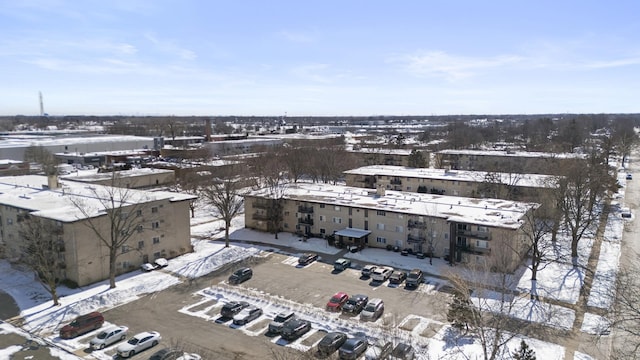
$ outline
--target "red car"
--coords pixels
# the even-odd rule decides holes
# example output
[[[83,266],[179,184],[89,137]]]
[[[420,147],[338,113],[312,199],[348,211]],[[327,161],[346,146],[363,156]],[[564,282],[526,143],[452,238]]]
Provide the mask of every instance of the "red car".
[[[342,307],[347,301],[349,297],[346,293],[342,292],[337,292],[337,293],[333,295],[327,304],[326,307],[328,311],[341,311]]]

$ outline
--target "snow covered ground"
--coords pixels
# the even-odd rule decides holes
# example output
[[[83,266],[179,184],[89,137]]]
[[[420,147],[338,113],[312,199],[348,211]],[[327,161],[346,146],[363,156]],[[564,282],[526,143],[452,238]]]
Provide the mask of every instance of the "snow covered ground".
[[[228,263],[252,256],[260,256],[264,250],[282,246],[290,248],[293,255],[309,251],[325,254],[337,254],[340,250],[327,245],[326,240],[312,238],[305,241],[292,234],[280,233],[277,240],[273,235],[245,229],[243,215],[234,220],[231,231],[232,246],[224,249],[224,242],[210,239],[224,237],[223,223],[205,209],[198,209],[192,223],[194,252],[171,260],[165,270],[146,273],[135,271],[118,277],[116,289],[108,289],[108,281],[77,289],[59,288],[61,306],[53,307],[48,294],[35,282],[32,274],[12,267],[5,261],[0,261],[0,287],[15,299],[24,319],[23,330],[15,328],[5,323],[0,323],[0,334],[12,332],[27,338],[37,334],[49,343],[73,352],[83,346],[79,340],[60,341],[55,331],[78,315],[97,310],[102,311],[134,300],[146,294],[163,290],[172,285],[205,275]],[[420,336],[434,320],[413,316],[398,321],[399,329],[389,333],[388,326],[377,323],[362,323],[355,319],[341,319],[309,305],[295,303],[266,294],[217,286],[200,290],[194,294],[201,297],[203,302],[211,301],[211,307],[188,306],[179,311],[192,316],[207,317],[210,310],[230,300],[250,298],[252,303],[263,305],[265,313],[262,317],[272,317],[283,309],[292,309],[313,322],[315,329],[330,330],[349,329],[349,333],[366,333],[371,339],[395,337],[411,343],[419,350],[421,358],[446,356],[453,359],[480,354],[481,346],[473,340],[453,346],[446,326],[430,337]],[[597,307],[608,308],[611,300],[606,295],[615,280],[615,270],[618,265],[623,226],[619,213],[612,213],[608,220],[607,231],[598,262],[589,304]],[[532,302],[526,294],[530,290],[530,271],[524,268],[517,272],[517,289],[526,295],[514,300],[515,308],[512,315],[522,319],[549,324],[560,329],[571,329],[576,313],[568,307]],[[576,304],[585,274],[581,268],[574,269],[569,262],[550,264],[539,272],[537,287],[541,296],[569,304]],[[428,260],[377,249],[365,249],[361,252],[344,254],[356,262],[382,264],[406,269],[420,268],[428,274],[427,282],[442,283],[442,279],[432,277],[444,276],[450,272],[463,271],[464,267],[452,267],[440,259],[434,259],[431,266]],[[540,359],[563,359],[565,351],[562,346],[526,337],[528,344]],[[606,326],[608,320],[600,316],[586,313],[581,330],[586,333],[597,334]],[[580,265],[585,266],[593,245],[593,238],[585,238],[580,243]],[[565,236],[559,236],[557,252],[567,254],[570,239]],[[0,350],[0,358],[5,358],[19,349],[13,346]],[[61,358],[76,358],[53,347],[51,351]],[[254,336],[260,331],[248,327],[241,330],[248,336]],[[520,337],[509,342],[508,349],[519,347]],[[295,342],[287,345],[303,350],[309,347]],[[592,359],[587,354],[576,353],[575,359]],[[111,358],[97,351],[92,354],[93,358]]]

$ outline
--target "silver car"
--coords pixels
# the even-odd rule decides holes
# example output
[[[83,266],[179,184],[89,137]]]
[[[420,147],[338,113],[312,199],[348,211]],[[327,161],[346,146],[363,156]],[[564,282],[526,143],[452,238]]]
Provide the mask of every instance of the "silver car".
[[[93,349],[100,350],[115,343],[126,339],[128,331],[128,327],[124,326],[116,326],[114,327],[110,327],[100,332],[97,336],[90,340],[90,347]]]
[[[125,343],[118,346],[117,348],[117,352],[120,357],[130,357],[134,355],[139,352],[157,345],[161,339],[160,333],[153,331],[149,331],[147,332],[139,333],[130,339]]]

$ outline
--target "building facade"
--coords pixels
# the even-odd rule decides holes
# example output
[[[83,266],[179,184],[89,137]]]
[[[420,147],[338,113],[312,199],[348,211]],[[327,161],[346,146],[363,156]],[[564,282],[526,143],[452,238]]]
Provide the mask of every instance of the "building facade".
[[[383,248],[392,247],[406,248],[444,258],[454,262],[474,264],[484,264],[490,261],[494,252],[515,249],[511,265],[515,266],[521,260],[522,252],[527,248],[523,225],[527,218],[526,214],[538,207],[538,204],[495,199],[476,199],[428,194],[387,191],[382,187],[375,190],[340,186],[309,184],[289,184],[283,198],[274,200],[265,189],[255,191],[245,195],[245,227],[268,232],[276,228],[282,231],[303,235],[328,238],[346,245]],[[273,216],[274,209],[280,209],[282,216]],[[272,206],[273,202],[279,200],[279,206]],[[272,224],[275,218],[280,224]],[[504,247],[504,242],[508,242],[509,246]]]
[[[189,202],[195,200],[194,196],[177,193],[145,191],[83,184],[35,175],[0,178],[0,191],[3,195],[0,199],[0,245],[3,256],[11,261],[20,261],[24,245],[20,235],[20,229],[27,214],[55,224],[60,228],[60,256],[64,263],[61,273],[62,278],[81,286],[107,279],[109,275],[109,248],[97,237],[96,232],[109,235],[112,221],[109,215],[109,211],[118,211],[119,219],[125,221],[127,225],[119,228],[122,235],[128,233],[126,242],[118,248],[117,273],[122,274],[138,268],[142,264],[161,257],[172,258],[191,251]]]

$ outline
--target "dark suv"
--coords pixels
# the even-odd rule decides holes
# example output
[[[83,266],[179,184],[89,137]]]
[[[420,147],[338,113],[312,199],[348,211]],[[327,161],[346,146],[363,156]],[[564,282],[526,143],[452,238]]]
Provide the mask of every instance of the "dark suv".
[[[245,308],[249,306],[249,303],[242,301],[232,301],[227,303],[222,307],[222,308],[220,313],[222,317],[229,318],[231,318]]]
[[[347,300],[347,302],[343,305],[342,309],[344,313],[355,315],[359,314],[363,309],[367,303],[369,299],[367,295],[358,294],[358,295],[353,296]]]
[[[419,269],[412,269],[407,276],[405,286],[407,288],[417,288],[423,281],[424,276],[422,271]]]
[[[347,334],[340,332],[330,332],[324,336],[317,346],[318,351],[321,356],[327,356],[332,354],[336,351],[345,343],[347,339]]]
[[[281,337],[284,339],[289,341],[298,339],[301,336],[308,332],[311,328],[311,324],[309,321],[301,319],[294,319],[286,324],[283,328],[281,332]]]
[[[59,333],[61,338],[66,339],[74,338],[78,336],[99,328],[104,324],[104,318],[102,314],[98,312],[91,312],[91,313],[84,315],[78,317],[69,324],[65,326],[61,329]]]
[[[242,268],[237,270],[229,277],[228,282],[231,284],[239,284],[252,278],[253,272],[251,268]]]

